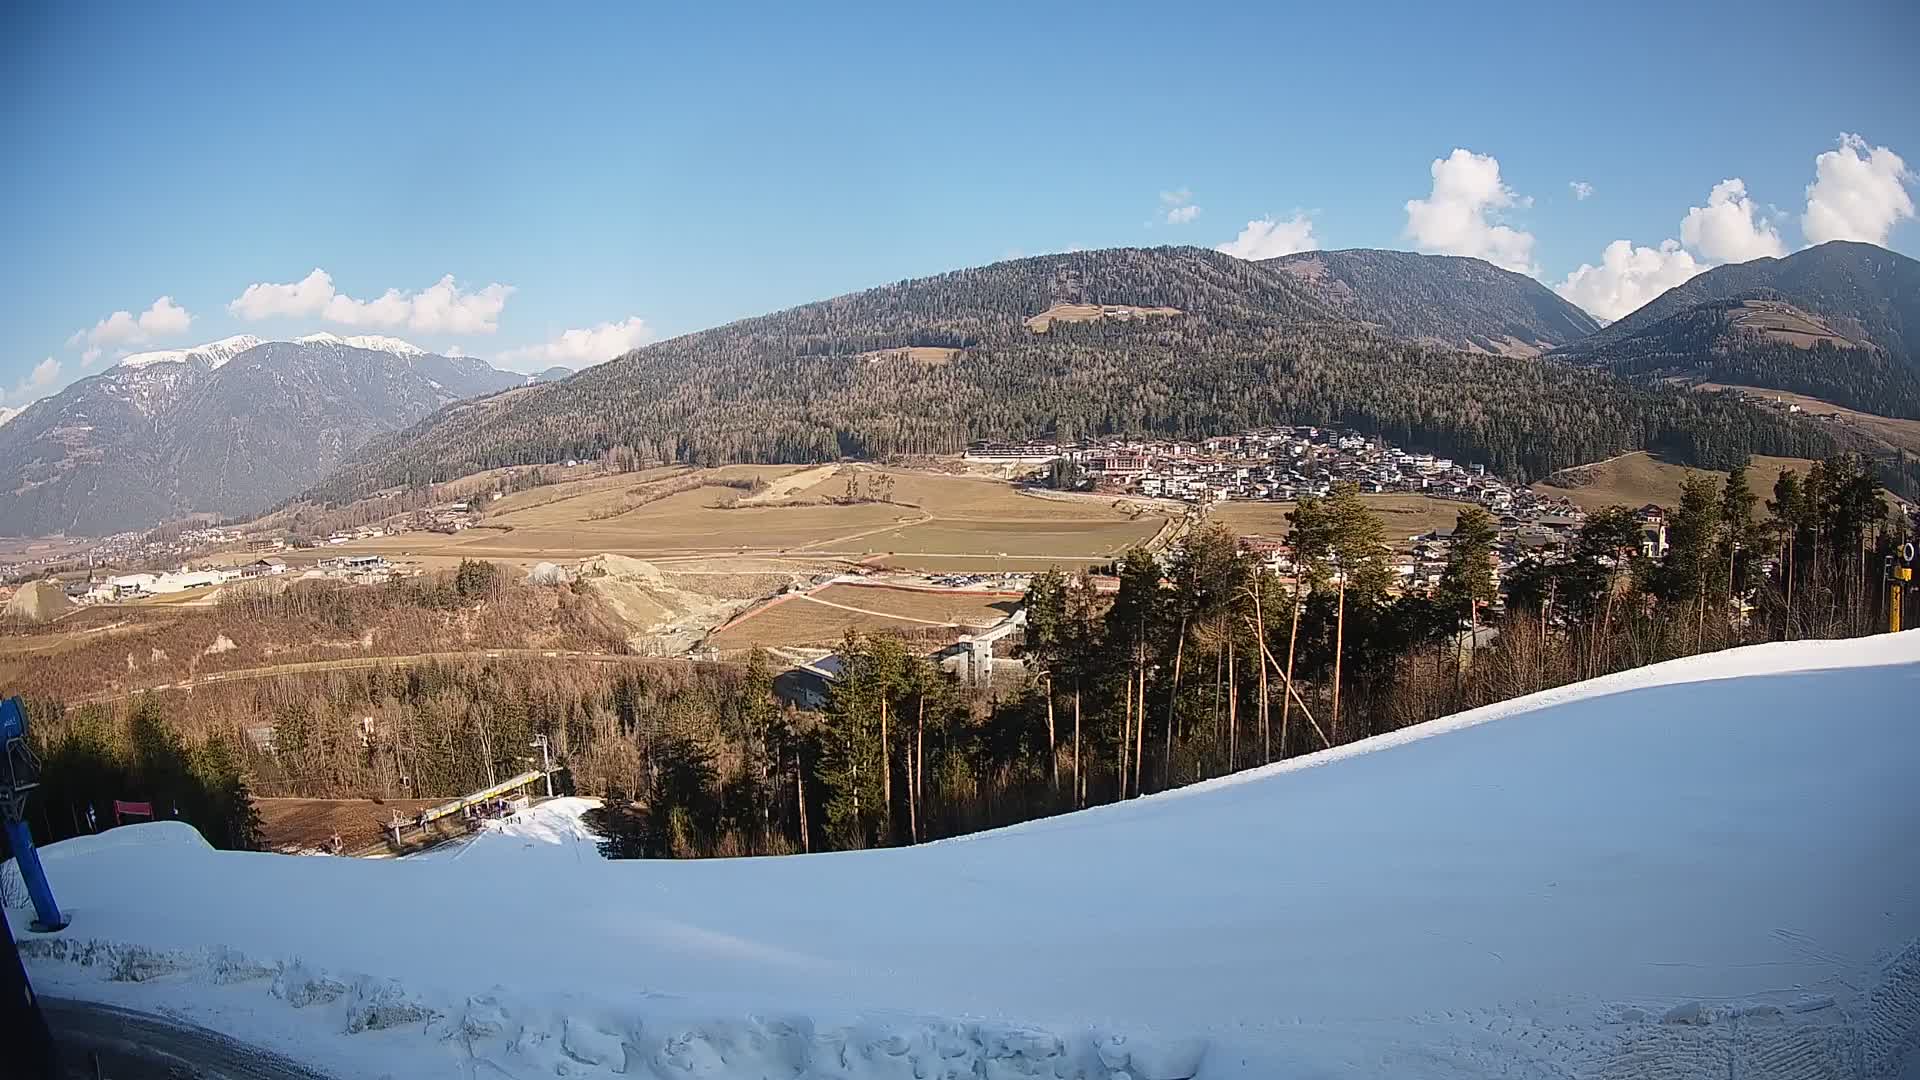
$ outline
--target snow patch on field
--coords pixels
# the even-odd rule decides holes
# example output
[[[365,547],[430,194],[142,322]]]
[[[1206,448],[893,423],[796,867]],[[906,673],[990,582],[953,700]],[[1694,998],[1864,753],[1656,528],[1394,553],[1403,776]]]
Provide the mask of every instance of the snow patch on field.
[[[173,823],[133,826],[47,849],[48,873],[75,922],[62,936],[20,935],[42,992],[162,1009],[349,1076],[960,1077],[1114,1080],[1367,1076],[1910,1080],[1920,1073],[1920,723],[1920,632],[1858,640],[1765,646],[1665,664],[1486,708],[1374,740],[1167,794],[918,848],[785,858],[668,862],[602,860],[582,819],[590,800],[554,800],[434,855],[382,862],[215,852]]]

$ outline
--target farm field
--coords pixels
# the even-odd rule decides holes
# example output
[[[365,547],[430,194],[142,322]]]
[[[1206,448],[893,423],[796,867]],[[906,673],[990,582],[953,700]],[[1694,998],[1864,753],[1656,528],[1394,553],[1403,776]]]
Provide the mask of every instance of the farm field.
[[[1145,512],[1139,506],[1096,499],[1055,500],[1030,496],[994,479],[862,466],[731,466],[707,471],[671,468],[518,492],[488,505],[482,526],[456,534],[410,533],[357,541],[290,558],[291,563],[341,552],[377,552],[427,568],[443,568],[469,557],[529,566],[541,561],[568,562],[607,553],[658,560],[707,555],[790,555],[830,561],[894,552],[919,558],[968,557],[968,569],[993,569],[972,557],[1010,558],[1009,569],[1035,569],[1034,560],[1060,558],[1067,565],[1101,561],[1158,533],[1167,511]],[[827,502],[845,496],[849,477],[863,496],[886,482],[891,501]],[[725,484],[758,480],[767,484],[758,494]],[[633,506],[648,491],[666,496]]]
[[[734,621],[707,639],[707,646],[726,652],[758,647],[837,646],[848,628],[867,633],[890,631],[913,635],[989,627],[1007,616],[1016,607],[1016,598],[985,592],[918,589],[836,583],[810,593],[796,593],[779,599]]]
[[[1592,510],[1613,505],[1636,507],[1651,503],[1669,507],[1678,503],[1684,478],[1692,470],[1641,451],[1621,455],[1603,462],[1565,470],[1531,486],[1539,494],[1568,498],[1583,509]],[[1748,482],[1753,491],[1765,498],[1781,472],[1790,468],[1804,474],[1812,462],[1808,459],[1755,456],[1748,467]]]
[[[1411,537],[1454,525],[1459,511],[1470,504],[1421,495],[1399,494],[1361,495],[1362,500],[1382,519],[1389,544],[1399,550],[1409,550]],[[1289,528],[1286,516],[1296,505],[1289,502],[1232,502],[1215,506],[1209,513],[1209,520],[1228,526],[1237,533],[1284,536]]]
[[[940,625],[966,625],[989,626],[1011,614],[1018,606],[1018,598],[989,592],[904,588],[837,583],[809,594],[809,602],[837,604],[846,607]]]
[[[1041,570],[1055,558],[1110,558],[1150,539],[1160,530],[1160,518],[1136,521],[1070,522],[1023,520],[1002,521],[949,519],[917,523],[871,533],[847,545],[847,553],[864,555],[880,553],[931,556],[958,554],[1001,556],[1022,560],[1011,568]]]
[[[1076,572],[1081,569],[1102,567],[1112,562],[1112,557],[1017,556],[983,555],[935,555],[887,554],[862,559],[863,565],[886,569],[927,573],[1036,572],[1055,566],[1068,573]]]
[[[673,467],[613,476],[602,474],[524,491],[485,503],[479,524],[457,533],[408,532],[287,554],[296,571],[326,556],[373,552],[420,570],[448,570],[464,559],[485,559],[524,569],[546,561],[574,568],[627,626],[629,647],[647,654],[677,654],[702,642],[723,649],[836,642],[847,628],[930,631],[952,625],[990,625],[1006,613],[987,595],[834,586],[816,600],[782,601],[735,628],[726,622],[759,599],[787,590],[804,590],[857,563],[906,569],[984,573],[1093,566],[1160,535],[1180,509],[1146,500],[1032,496],[999,479],[902,468],[851,465],[739,465],[707,470]]]

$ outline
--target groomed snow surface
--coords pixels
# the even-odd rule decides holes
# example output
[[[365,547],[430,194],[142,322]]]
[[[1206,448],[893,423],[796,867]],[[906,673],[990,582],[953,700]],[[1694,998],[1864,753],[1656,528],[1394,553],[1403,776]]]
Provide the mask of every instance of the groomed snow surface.
[[[1914,1078],[1920,1066],[1920,632],[1852,641],[1775,644],[1669,663],[1499,705],[1349,747],[1171,793],[919,848],[803,857],[696,862],[602,861],[578,818],[589,802],[556,799],[461,846],[423,858],[377,861],[213,852],[179,824],[138,825],[47,848],[44,862],[73,926],[54,937],[25,933],[28,910],[9,910],[41,992],[169,1011],[349,1077],[695,1077],[1020,1078],[1335,1077]]]

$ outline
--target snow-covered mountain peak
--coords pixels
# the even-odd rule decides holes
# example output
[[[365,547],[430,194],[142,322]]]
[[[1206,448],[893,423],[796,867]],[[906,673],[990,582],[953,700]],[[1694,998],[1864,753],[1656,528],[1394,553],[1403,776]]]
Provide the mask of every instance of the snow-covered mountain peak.
[[[200,359],[210,371],[221,366],[234,357],[264,343],[263,339],[247,334],[241,334],[189,348],[152,351],[130,355],[121,359],[116,366],[124,368],[139,368],[161,363],[174,363]]]
[[[341,345],[350,347],[382,352],[405,358],[428,355],[428,351],[402,339],[384,335],[365,335],[341,336],[322,331],[293,339],[300,344]]]

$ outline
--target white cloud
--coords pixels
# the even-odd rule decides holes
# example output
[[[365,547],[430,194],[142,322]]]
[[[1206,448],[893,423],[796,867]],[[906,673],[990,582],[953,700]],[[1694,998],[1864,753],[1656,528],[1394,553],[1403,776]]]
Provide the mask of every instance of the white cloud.
[[[1270,216],[1249,221],[1234,240],[1217,245],[1216,250],[1246,260],[1267,259],[1298,252],[1318,249],[1319,244],[1312,232],[1312,222],[1304,212],[1296,212],[1291,219],[1277,220]]]
[[[1690,208],[1681,224],[1681,236],[1684,244],[1712,262],[1743,262],[1764,257],[1779,257],[1785,255],[1785,247],[1773,225],[1758,217],[1758,208],[1749,196],[1741,179],[1732,177],[1712,187],[1707,206]]]
[[[1668,239],[1657,248],[1634,245],[1623,239],[1614,241],[1605,248],[1600,266],[1583,264],[1554,289],[1559,295],[1597,317],[1613,321],[1625,316],[1669,289],[1686,281],[1706,268],[1698,262],[1674,240]]]
[[[137,315],[125,310],[116,311],[90,328],[76,332],[66,340],[69,348],[90,345],[84,364],[98,358],[100,347],[108,345],[144,344],[157,339],[182,334],[189,329],[194,317],[170,297],[163,295],[155,300],[146,310]]]
[[[298,317],[319,315],[335,295],[332,279],[324,270],[317,268],[300,281],[286,284],[258,283],[250,284],[239,297],[228,305],[228,311],[235,316],[251,320],[273,317]]]
[[[101,346],[90,346],[81,354],[80,363],[83,368],[89,367],[99,360],[103,353]]]
[[[1159,196],[1162,212],[1160,220],[1167,224],[1174,225],[1189,224],[1201,214],[1201,208],[1193,204],[1193,192],[1185,187],[1176,190],[1160,192]]]
[[[61,362],[49,355],[30,370],[12,390],[0,395],[0,400],[15,402],[23,406],[49,392],[59,378],[62,368]]]
[[[589,328],[569,329],[551,341],[537,345],[505,351],[499,358],[505,364],[523,370],[535,370],[554,365],[588,366],[612,359],[654,339],[654,331],[640,317],[631,317],[623,321],[603,323]]]
[[[1915,215],[1915,205],[1905,186],[1916,179],[1900,156],[1886,146],[1870,147],[1861,135],[1842,133],[1838,149],[1821,153],[1816,159],[1816,180],[1806,188],[1807,208],[1801,220],[1803,232],[1809,245],[1835,240],[1852,240],[1884,245],[1894,225]]]
[[[377,298],[362,301],[337,290],[329,273],[317,268],[300,281],[285,284],[254,283],[227,306],[232,315],[251,320],[279,317],[322,317],[328,321],[349,326],[405,327],[416,332],[458,334],[493,333],[498,329],[498,318],[515,287],[494,283],[472,292],[463,290],[450,274],[418,293],[391,288]]]
[[[1578,180],[1569,181],[1569,187],[1576,200],[1584,201],[1594,195],[1594,188],[1590,183]]]
[[[1405,233],[1421,251],[1476,257],[1513,271],[1532,272],[1533,234],[1494,222],[1491,215],[1499,210],[1528,204],[1502,182],[1498,160],[1457,147],[1448,157],[1434,160],[1430,168],[1434,186],[1429,198],[1410,200],[1405,204],[1408,220]]]

